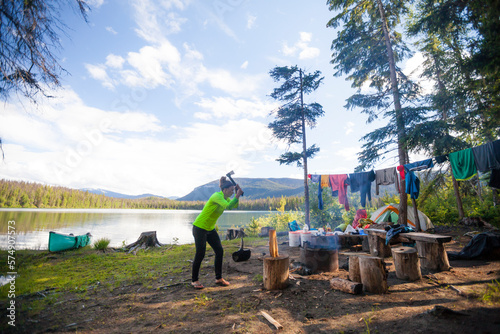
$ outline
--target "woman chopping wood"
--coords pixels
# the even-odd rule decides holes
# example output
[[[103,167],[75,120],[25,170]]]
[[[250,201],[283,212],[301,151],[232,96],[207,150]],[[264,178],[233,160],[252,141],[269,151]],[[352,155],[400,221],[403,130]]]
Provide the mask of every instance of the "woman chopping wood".
[[[195,240],[196,252],[192,269],[192,286],[197,289],[201,289],[205,287],[199,282],[199,273],[200,267],[205,255],[207,242],[211,246],[215,253],[215,276],[217,285],[226,286],[231,284],[222,277],[223,252],[223,248],[218,234],[215,228],[218,219],[227,208],[229,210],[238,207],[239,198],[243,193],[239,185],[235,185],[224,177],[221,177],[219,184],[221,191],[213,194],[207,202],[201,212],[195,220],[193,224],[193,235]],[[236,189],[236,193],[233,199],[229,199],[235,192]]]

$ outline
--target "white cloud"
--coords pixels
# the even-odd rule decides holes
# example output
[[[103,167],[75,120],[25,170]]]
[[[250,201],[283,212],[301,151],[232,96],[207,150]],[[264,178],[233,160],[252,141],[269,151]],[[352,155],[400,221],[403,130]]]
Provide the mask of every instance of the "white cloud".
[[[422,65],[425,60],[424,56],[421,52],[417,52],[409,59],[408,59],[403,70],[403,72],[412,79],[420,84],[423,89],[423,93],[426,94],[430,93],[434,89],[435,81],[421,78],[423,71]]]
[[[112,54],[109,54],[106,58],[106,66],[119,69],[122,68],[123,64],[125,61],[125,59],[123,57]]]
[[[312,40],[312,34],[305,32],[299,32],[300,39],[292,46],[290,46],[285,42],[282,47],[282,53],[286,56],[294,56],[298,53],[299,59],[310,59],[315,58],[319,56],[320,52],[319,48],[309,46],[309,44]]]
[[[247,174],[256,166],[263,163],[262,156],[270,154],[266,151],[271,149],[271,135],[266,123],[243,119],[227,119],[215,124],[195,123],[188,127],[169,127],[169,132],[175,132],[175,136],[168,137],[161,122],[152,114],[137,112],[117,113],[85,106],[77,95],[70,91],[62,91],[59,98],[45,105],[43,113],[31,114],[19,112],[19,105],[6,104],[6,116],[0,124],[6,159],[0,170],[0,178],[29,180],[74,188],[97,187],[130,194],[151,193],[168,196],[186,194],[186,190],[218,178],[230,169]]]
[[[164,1],[160,3],[160,7],[156,2],[149,0],[133,0],[132,6],[134,7],[135,19],[138,26],[135,31],[143,40],[153,43],[161,43],[165,40],[165,35],[178,33],[181,31],[181,27],[187,20],[177,13],[170,11],[174,7],[180,10],[184,10],[188,5],[190,1]]]
[[[109,26],[105,28],[106,30],[107,31],[114,35],[115,35],[119,34],[111,27]]]
[[[232,119],[244,117],[258,118],[259,117],[266,117],[270,111],[276,108],[276,103],[266,103],[254,98],[251,100],[217,97],[210,99],[205,98],[195,104],[209,111],[209,113],[199,113],[195,114],[195,117],[203,119],[210,119],[211,117]]]
[[[246,61],[240,66],[240,68],[245,69],[247,69],[249,63],[250,62]]]
[[[169,86],[173,81],[171,77],[164,69],[171,64],[177,64],[180,60],[180,55],[177,49],[167,41],[164,41],[159,47],[147,46],[140,49],[139,52],[129,52],[127,59],[127,61],[138,73],[142,79],[142,85],[146,87],[154,88],[158,86],[158,85]]]
[[[255,16],[253,16],[249,14],[247,16],[247,29],[252,29],[255,25],[255,24],[257,17]]]
[[[114,85],[112,79],[108,76],[105,65],[99,65],[85,64],[85,67],[91,76],[93,78],[99,81],[101,81],[103,86],[107,88],[113,89]]]
[[[354,131],[353,129],[355,125],[353,122],[349,121],[348,121],[344,127],[345,131],[346,136],[347,135],[353,132]]]
[[[335,154],[342,157],[343,158],[348,161],[353,161],[357,160],[358,156],[356,155],[360,152],[360,148],[358,147],[345,147],[335,151]]]
[[[102,6],[104,2],[104,0],[87,0],[87,4],[91,7],[96,8],[98,8]]]

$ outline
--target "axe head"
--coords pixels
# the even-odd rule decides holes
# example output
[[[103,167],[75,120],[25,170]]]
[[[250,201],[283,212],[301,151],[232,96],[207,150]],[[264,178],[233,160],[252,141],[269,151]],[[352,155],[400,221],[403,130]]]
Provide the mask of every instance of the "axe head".
[[[235,174],[233,170],[226,174],[227,177],[232,177],[230,176]]]

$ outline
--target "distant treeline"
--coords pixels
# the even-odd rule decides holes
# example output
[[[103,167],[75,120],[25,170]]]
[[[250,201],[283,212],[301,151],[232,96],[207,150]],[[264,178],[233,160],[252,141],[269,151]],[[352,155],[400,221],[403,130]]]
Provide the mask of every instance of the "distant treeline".
[[[36,183],[17,181],[0,180],[0,208],[105,208],[128,209],[202,209],[205,203],[204,201],[180,201],[156,197],[149,197],[137,199],[128,199],[108,197],[104,195],[93,194],[86,191],[72,189],[63,187],[43,185]],[[275,210],[279,207],[281,198],[276,198],[271,198],[249,200],[240,199],[239,210],[256,210],[260,211]],[[286,210],[300,210],[305,198],[296,196],[286,198]]]

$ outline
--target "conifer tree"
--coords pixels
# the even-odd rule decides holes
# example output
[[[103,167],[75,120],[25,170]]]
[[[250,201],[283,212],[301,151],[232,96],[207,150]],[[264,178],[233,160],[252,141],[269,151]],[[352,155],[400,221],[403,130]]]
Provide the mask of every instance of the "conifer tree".
[[[304,103],[304,96],[313,92],[320,86],[324,77],[321,77],[321,71],[316,71],[313,73],[305,73],[296,66],[291,67],[276,67],[270,71],[270,76],[277,82],[281,82],[280,87],[274,89],[270,96],[277,101],[285,103],[271,113],[275,114],[276,119],[268,125],[272,132],[274,137],[285,142],[290,146],[294,144],[302,144],[302,148],[301,152],[292,152],[288,151],[280,156],[277,160],[280,164],[290,165],[295,163],[298,167],[302,167],[304,172],[305,206],[305,224],[310,227],[309,214],[309,203],[308,172],[307,164],[308,158],[312,158],[320,149],[315,144],[307,148],[306,139],[306,127],[313,128],[316,124],[316,119],[324,114],[323,107],[317,103]]]
[[[406,1],[398,0],[373,1],[363,0],[327,0],[330,11],[335,11],[336,15],[327,23],[327,27],[341,27],[332,43],[332,63],[337,71],[336,76],[347,75],[347,80],[352,81],[352,87],[357,89],[357,93],[348,98],[346,106],[349,109],[359,108],[368,115],[368,124],[381,116],[388,121],[387,125],[371,132],[362,138],[365,142],[359,158],[361,163],[356,170],[361,171],[373,166],[376,162],[390,152],[397,150],[399,164],[402,165],[408,162],[408,153],[406,147],[406,130],[423,120],[425,110],[412,103],[418,96],[418,86],[408,79],[396,65],[412,54],[397,29],[408,10]],[[406,222],[407,195],[403,192],[400,196],[400,223]]]

